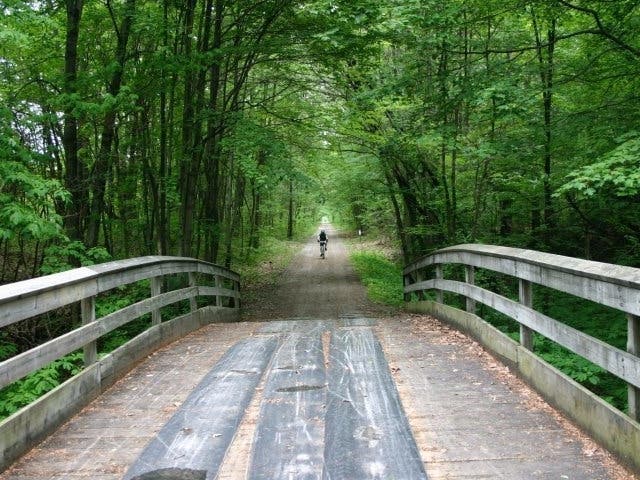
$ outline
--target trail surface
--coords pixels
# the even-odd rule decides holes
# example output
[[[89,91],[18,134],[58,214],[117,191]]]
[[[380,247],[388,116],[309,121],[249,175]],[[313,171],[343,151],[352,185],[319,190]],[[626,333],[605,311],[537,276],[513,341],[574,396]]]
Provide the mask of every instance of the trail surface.
[[[366,291],[359,281],[358,277],[349,263],[347,251],[340,234],[328,226],[323,226],[329,235],[329,241],[325,259],[320,258],[318,243],[313,239],[306,243],[301,251],[278,279],[275,288],[267,292],[261,292],[261,301],[243,305],[243,319],[251,321],[266,321],[276,319],[335,319],[347,316],[380,316],[387,312],[385,308],[375,305],[367,299]]]

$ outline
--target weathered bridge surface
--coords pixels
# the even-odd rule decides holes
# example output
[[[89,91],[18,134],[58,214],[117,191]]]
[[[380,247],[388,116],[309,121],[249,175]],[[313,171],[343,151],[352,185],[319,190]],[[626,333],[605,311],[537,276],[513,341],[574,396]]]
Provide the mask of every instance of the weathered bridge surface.
[[[196,460],[191,466],[211,471],[209,478],[324,478],[351,478],[421,478],[420,464],[431,479],[476,479],[480,478],[605,479],[621,478],[603,462],[604,454],[588,441],[584,441],[528,390],[496,364],[478,346],[428,318],[411,316],[371,321],[353,318],[319,322],[306,321],[209,325],[153,355],[1,476],[1,480],[70,479],[120,480],[148,446],[158,442],[163,429],[176,443],[157,457],[157,467],[176,465],[186,468],[188,458],[202,456],[212,460],[205,465]],[[230,433],[222,429],[202,432],[198,441],[189,442],[207,419],[187,420],[171,433],[165,427],[229,349],[248,341],[263,345],[272,339],[277,342],[269,363]],[[395,387],[384,383],[386,378],[394,379],[417,446],[418,464],[413,455],[411,442],[392,404]],[[208,419],[214,422],[222,417],[220,395],[203,403],[218,410]],[[228,438],[230,443],[221,455],[207,455],[217,447],[209,443]],[[251,377],[251,370],[242,371],[228,363],[226,376]],[[225,392],[226,402],[239,402],[243,389]],[[386,361],[374,355],[376,337],[386,354]],[[293,346],[299,338],[313,339],[313,344]],[[407,473],[403,477],[387,476],[391,470]],[[364,356],[369,360],[358,369],[357,360]]]
[[[285,307],[300,319],[208,325],[153,354],[45,441],[0,475],[0,480],[73,479],[119,480],[168,466],[192,470],[193,478],[221,479],[294,478],[354,479],[366,478],[443,479],[633,479],[611,457],[579,433],[475,343],[427,316],[375,314],[346,264],[343,245],[333,238],[326,261],[319,261],[313,244],[307,247],[284,278],[283,290],[300,303]],[[316,299],[328,310],[314,311]]]

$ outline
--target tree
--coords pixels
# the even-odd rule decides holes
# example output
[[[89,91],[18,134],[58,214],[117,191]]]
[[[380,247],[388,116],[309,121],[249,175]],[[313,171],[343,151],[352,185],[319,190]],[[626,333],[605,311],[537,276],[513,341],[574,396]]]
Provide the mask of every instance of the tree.
[[[639,130],[636,69],[638,54],[638,2],[477,0],[389,2],[268,0],[263,2],[222,0],[90,2],[68,0],[63,3],[14,2],[3,7],[0,97],[9,110],[5,129],[30,156],[24,167],[38,178],[62,182],[70,197],[55,196],[55,208],[70,239],[83,251],[94,245],[104,246],[116,257],[158,253],[190,255],[230,265],[261,245],[265,235],[294,236],[299,224],[332,208],[360,229],[393,230],[407,260],[442,246],[465,241],[504,243],[570,253],[580,244],[586,253],[616,258],[637,236],[623,225],[636,225],[626,210],[634,195],[620,196],[603,187],[590,196],[578,191],[572,171],[596,178],[621,146],[614,140]],[[634,183],[630,169],[617,169],[617,178]],[[576,241],[576,232],[591,232],[592,241]],[[27,205],[28,199],[17,195],[12,203]],[[33,259],[31,271],[37,270],[43,259]],[[69,245],[61,236],[47,242]],[[19,250],[11,241],[4,247]]]
[[[117,39],[114,57],[114,62],[111,67],[111,73],[106,90],[107,94],[107,99],[101,133],[99,150],[91,171],[91,203],[88,221],[88,229],[86,242],[89,247],[95,247],[98,243],[100,228],[105,207],[104,199],[107,182],[107,176],[112,167],[113,145],[116,133],[115,128],[118,104],[117,99],[121,93],[128,50],[127,50],[131,29],[135,18],[136,0],[126,0],[122,14],[122,19],[119,26],[111,2],[107,0],[107,6],[114,25],[115,33]]]
[[[87,201],[85,182],[85,170],[79,158],[78,119],[78,113],[75,107],[78,91],[76,83],[78,78],[78,44],[84,0],[66,0],[66,29],[64,74],[63,79],[64,105],[64,129],[63,140],[65,164],[65,186],[71,194],[71,200],[65,214],[65,225],[69,235],[73,240],[82,241],[84,236],[84,225],[85,208]]]

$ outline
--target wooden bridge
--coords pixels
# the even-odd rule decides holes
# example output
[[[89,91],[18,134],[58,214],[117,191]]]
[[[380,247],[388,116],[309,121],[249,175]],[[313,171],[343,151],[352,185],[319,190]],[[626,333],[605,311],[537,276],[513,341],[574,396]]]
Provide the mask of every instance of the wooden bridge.
[[[310,287],[288,318],[275,321],[240,321],[240,279],[234,272],[193,259],[146,257],[89,267],[0,287],[0,328],[80,302],[82,325],[47,343],[0,363],[0,386],[6,386],[72,351],[84,349],[85,369],[59,387],[0,423],[1,480],[34,479],[233,479],[237,478],[410,479],[532,478],[603,479],[635,478],[631,472],[640,470],[640,427],[638,423],[640,270],[503,247],[462,245],[437,252],[405,268],[406,313],[389,316],[362,309],[362,299],[345,306],[355,295],[338,280],[356,282],[345,263],[342,243],[333,241],[328,257],[313,270],[298,268],[288,272],[287,279]],[[628,315],[628,349],[619,350],[533,310],[532,284],[539,284],[618,309]],[[629,386],[629,411],[618,411],[539,359],[530,348],[534,331],[576,352],[624,380]],[[106,316],[95,318],[95,297],[120,286],[148,280],[150,297]],[[108,332],[144,315],[150,315],[149,329],[115,351],[99,357],[95,343]],[[476,302],[484,303],[521,323],[521,341],[513,341],[476,316]],[[501,272],[519,283],[520,298],[515,301],[475,285],[478,270]],[[316,293],[334,309],[303,317],[305,300]],[[465,311],[444,304],[445,291],[466,297]],[[189,304],[186,313],[169,319],[161,308],[181,302]],[[315,247],[310,243],[300,255],[316,261]],[[512,373],[536,388],[542,398]]]

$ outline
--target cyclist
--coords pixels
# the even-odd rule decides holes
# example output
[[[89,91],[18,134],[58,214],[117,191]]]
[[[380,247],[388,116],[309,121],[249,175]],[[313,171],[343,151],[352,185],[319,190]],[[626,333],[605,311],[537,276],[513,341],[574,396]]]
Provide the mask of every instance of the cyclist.
[[[327,247],[328,241],[328,237],[324,229],[321,229],[319,234],[318,235],[317,240],[320,245],[320,255],[323,259],[324,258]]]

